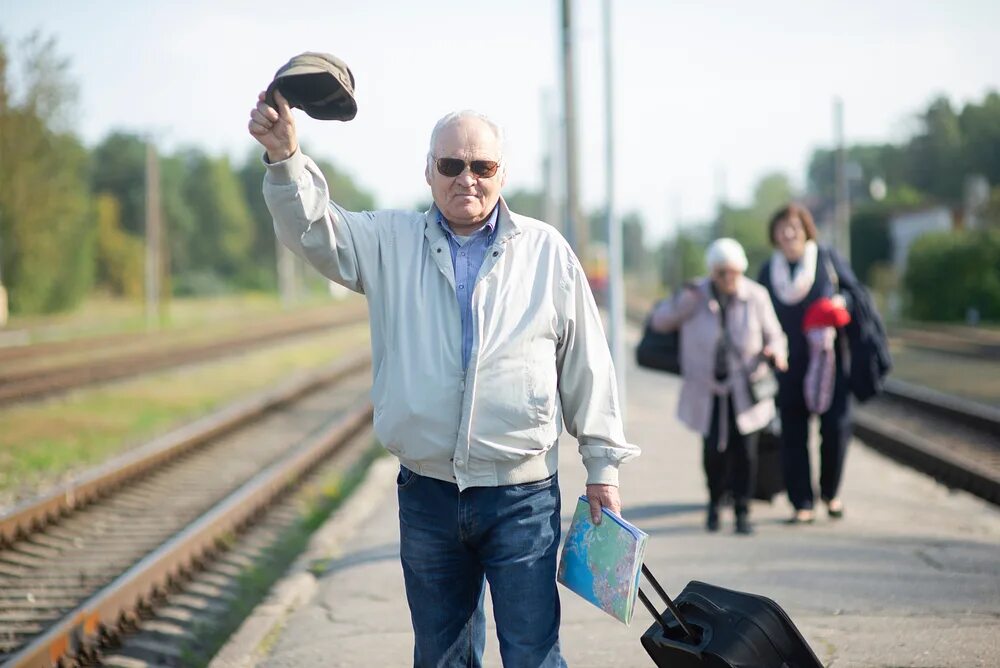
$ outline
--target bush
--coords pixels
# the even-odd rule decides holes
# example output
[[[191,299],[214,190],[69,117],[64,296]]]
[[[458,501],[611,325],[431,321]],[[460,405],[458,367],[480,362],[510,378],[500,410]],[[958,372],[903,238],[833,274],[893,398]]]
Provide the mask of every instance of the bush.
[[[984,320],[1000,320],[1000,232],[993,230],[955,233],[932,233],[919,238],[910,250],[904,282],[908,298],[908,314],[915,319],[942,321],[962,321],[971,309],[975,309]]]

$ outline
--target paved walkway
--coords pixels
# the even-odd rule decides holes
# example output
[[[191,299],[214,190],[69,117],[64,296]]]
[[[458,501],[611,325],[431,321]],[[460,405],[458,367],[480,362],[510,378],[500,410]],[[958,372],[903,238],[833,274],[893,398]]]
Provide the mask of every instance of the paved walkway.
[[[704,484],[700,466],[700,440],[672,419],[679,383],[673,377],[629,368],[627,435],[644,449],[643,457],[622,468],[624,515],[651,534],[646,560],[670,592],[677,593],[691,578],[764,594],[782,603],[826,666],[998,666],[1000,661],[1000,510],[964,493],[955,493],[855,443],[849,451],[844,490],[846,518],[836,523],[822,516],[814,526],[792,527],[782,524],[791,511],[785,499],[752,508],[757,530],[753,537],[734,536],[728,514],[718,535],[703,531]],[[309,601],[287,614],[280,629],[257,647],[263,666],[405,666],[411,663],[412,642],[398,556],[398,534],[391,462],[374,470],[381,478],[364,493],[377,495],[368,519],[352,538],[329,548],[332,558],[320,571]],[[641,606],[628,629],[562,588],[563,610],[562,643],[567,662],[573,667],[650,666],[638,639],[649,623]],[[565,529],[585,477],[573,440],[566,438],[560,454]],[[485,665],[500,666],[495,637],[491,633]]]

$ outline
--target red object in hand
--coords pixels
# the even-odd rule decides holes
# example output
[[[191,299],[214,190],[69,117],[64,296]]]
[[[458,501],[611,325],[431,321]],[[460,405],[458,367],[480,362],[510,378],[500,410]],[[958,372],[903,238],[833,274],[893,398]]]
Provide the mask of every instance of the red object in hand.
[[[804,316],[802,326],[804,331],[825,327],[844,327],[851,321],[851,317],[846,308],[835,303],[829,298],[824,297],[817,300],[809,306]]]

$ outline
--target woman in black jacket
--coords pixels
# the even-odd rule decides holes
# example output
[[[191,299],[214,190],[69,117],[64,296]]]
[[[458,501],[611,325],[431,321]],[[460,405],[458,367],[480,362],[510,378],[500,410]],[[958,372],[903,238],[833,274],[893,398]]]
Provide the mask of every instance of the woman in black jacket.
[[[848,264],[834,250],[818,245],[816,229],[809,211],[804,206],[789,204],[776,212],[770,222],[770,239],[776,250],[760,271],[758,282],[768,289],[776,313],[788,340],[788,370],[779,375],[778,406],[782,431],[782,457],[788,496],[795,509],[790,523],[808,523],[814,521],[814,493],[811,479],[808,443],[810,410],[804,392],[804,383],[810,359],[809,345],[802,326],[805,313],[816,301],[825,298],[851,310],[844,297],[854,291],[858,282]],[[831,518],[843,517],[843,505],[838,495],[847,446],[851,437],[850,389],[846,334],[838,329],[833,345],[836,360],[833,382],[833,392],[829,407],[820,417],[820,494]]]

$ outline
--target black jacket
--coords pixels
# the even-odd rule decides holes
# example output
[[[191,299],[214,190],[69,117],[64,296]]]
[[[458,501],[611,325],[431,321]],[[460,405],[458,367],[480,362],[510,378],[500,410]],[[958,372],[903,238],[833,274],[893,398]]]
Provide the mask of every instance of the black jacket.
[[[845,298],[852,317],[851,321],[838,336],[836,348],[840,368],[843,346],[840,337],[846,334],[850,388],[857,400],[864,401],[882,392],[885,378],[891,368],[891,360],[885,328],[869,294],[848,265],[834,250],[820,246],[817,261],[816,274],[813,286],[808,295],[796,304],[784,304],[775,297],[770,281],[770,259],[763,265],[757,281],[768,288],[777,315],[788,338],[789,350],[789,370],[782,380],[800,387],[808,364],[808,345],[802,329],[802,320],[809,305],[818,298],[832,296],[838,292]]]

